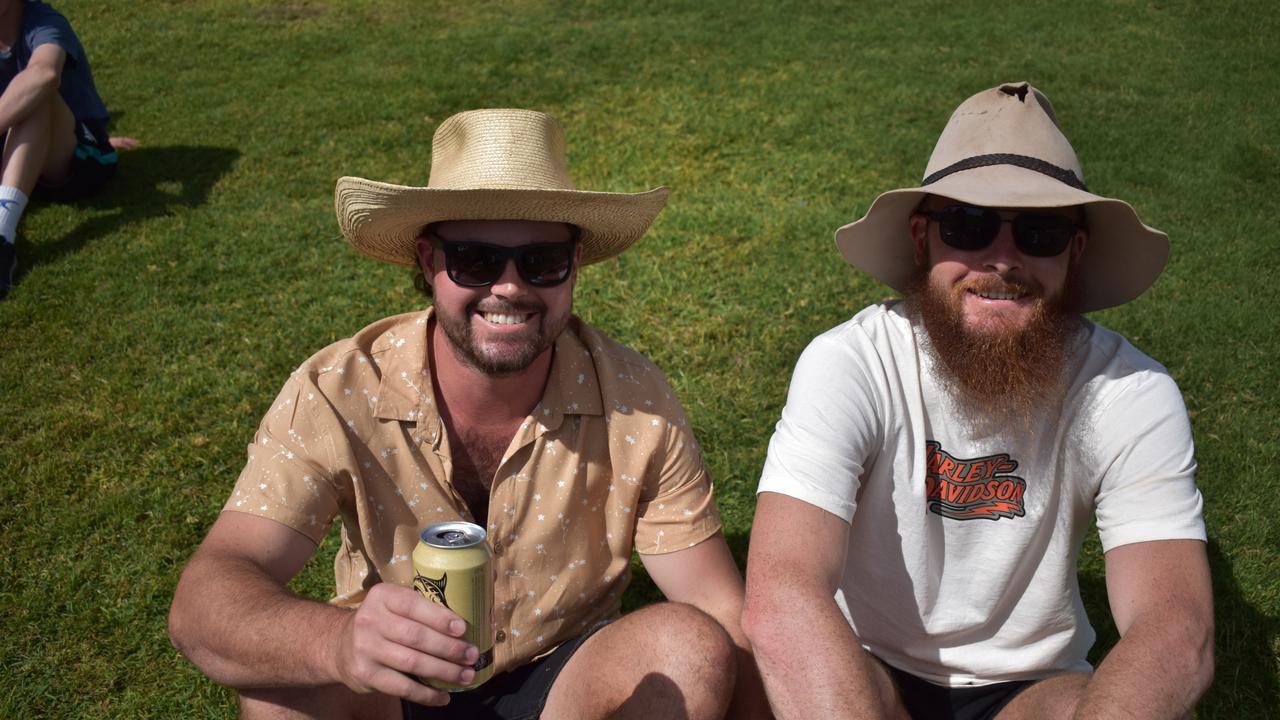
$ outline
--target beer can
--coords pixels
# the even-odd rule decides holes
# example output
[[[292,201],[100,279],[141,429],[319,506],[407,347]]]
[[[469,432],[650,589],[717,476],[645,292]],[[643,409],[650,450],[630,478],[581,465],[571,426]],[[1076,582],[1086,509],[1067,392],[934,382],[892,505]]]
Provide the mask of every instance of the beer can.
[[[475,674],[473,682],[465,686],[434,680],[423,680],[430,686],[451,692],[471,689],[479,686],[493,676],[494,640],[492,617],[494,586],[492,553],[486,541],[486,531],[478,525],[463,521],[454,521],[429,526],[420,533],[420,541],[412,553],[412,560],[415,572],[413,587],[426,598],[447,608],[462,618],[468,624],[463,639],[477,647],[481,653],[473,667]]]

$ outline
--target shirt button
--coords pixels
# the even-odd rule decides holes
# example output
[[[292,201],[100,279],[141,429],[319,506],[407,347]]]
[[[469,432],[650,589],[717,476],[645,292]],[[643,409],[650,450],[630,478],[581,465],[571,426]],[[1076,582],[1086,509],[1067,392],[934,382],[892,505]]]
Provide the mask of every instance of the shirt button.
[[[499,630],[496,634],[496,642],[504,642],[506,638],[505,631]]]

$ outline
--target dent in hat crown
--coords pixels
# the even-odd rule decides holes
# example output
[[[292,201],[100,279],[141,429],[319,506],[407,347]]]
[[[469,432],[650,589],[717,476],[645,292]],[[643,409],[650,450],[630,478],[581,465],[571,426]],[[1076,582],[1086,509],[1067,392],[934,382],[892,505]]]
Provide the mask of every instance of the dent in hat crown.
[[[1058,125],[1054,111],[1047,97],[1037,89],[1025,82],[1002,85],[971,96],[955,110],[941,134],[928,163],[923,177],[927,178],[935,173],[967,159],[985,155],[1012,154],[1035,158],[1069,170],[1083,183],[1084,176],[1076,154]]]
[[[567,171],[563,130],[558,121],[545,113],[518,109],[483,109],[462,112],[449,117],[438,128],[433,138],[431,168],[428,187],[435,189],[498,189],[573,190],[574,186]]]

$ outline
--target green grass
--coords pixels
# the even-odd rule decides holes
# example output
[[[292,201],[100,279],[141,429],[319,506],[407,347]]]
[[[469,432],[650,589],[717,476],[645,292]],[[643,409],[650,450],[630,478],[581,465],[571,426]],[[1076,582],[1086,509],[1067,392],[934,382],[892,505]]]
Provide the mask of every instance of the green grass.
[[[1280,457],[1280,393],[1276,391],[1279,124],[1274,69],[1280,59],[1280,18],[1267,3],[1018,3],[990,12],[985,4],[669,1],[556,3],[142,1],[60,0],[87,47],[118,132],[143,139],[107,193],[81,206],[36,206],[24,218],[18,248],[26,273],[10,300],[0,305],[0,544],[6,557],[0,595],[0,717],[229,717],[233,695],[201,677],[168,644],[164,620],[177,575],[231,488],[258,419],[291,369],[310,353],[380,317],[419,306],[406,271],[359,258],[339,240],[332,208],[333,181],[344,173],[414,185],[426,182],[431,131],[447,115],[472,107],[527,106],[556,114],[567,127],[571,170],[582,188],[624,191],[671,185],[670,203],[645,240],[618,260],[584,270],[575,307],[584,318],[654,359],[680,392],[715,477],[731,545],[744,560],[758,474],[796,356],[810,338],[889,292],[842,263],[831,240],[834,228],[860,216],[879,191],[917,183],[937,134],[960,99],[1002,81],[1028,79],[1047,91],[1096,191],[1128,200],[1173,240],[1172,261],[1158,285],[1136,302],[1096,317],[1168,366],[1184,391],[1195,431],[1218,611],[1218,679],[1198,711],[1201,718],[1265,717],[1280,706]],[[1087,541],[1080,582],[1101,637],[1095,658],[1113,641],[1096,538]],[[295,586],[319,598],[330,588],[331,538]],[[627,598],[634,605],[653,592],[642,580]]]

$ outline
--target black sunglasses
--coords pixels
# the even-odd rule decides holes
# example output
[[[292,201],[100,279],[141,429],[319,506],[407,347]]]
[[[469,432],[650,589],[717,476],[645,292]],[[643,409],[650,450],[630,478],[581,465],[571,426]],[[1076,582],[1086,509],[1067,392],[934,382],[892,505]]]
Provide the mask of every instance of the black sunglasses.
[[[942,242],[958,250],[973,251],[984,249],[993,243],[1003,223],[1011,223],[1014,241],[1018,250],[1028,256],[1051,257],[1062,254],[1080,227],[1072,219],[1057,214],[1031,211],[1019,212],[1011,219],[1004,219],[995,209],[960,205],[952,205],[935,212],[920,211],[922,215],[938,223]]]
[[[518,275],[531,286],[545,288],[561,284],[571,276],[576,241],[571,239],[563,242],[530,244],[513,247],[500,246],[476,241],[451,241],[435,238],[444,251],[446,272],[451,281],[462,287],[487,287],[497,281],[502,275],[509,259],[514,260]]]

